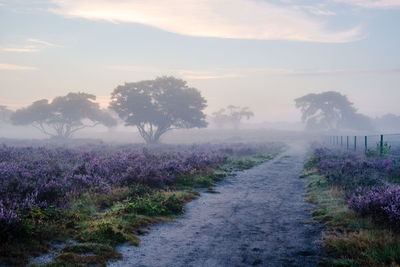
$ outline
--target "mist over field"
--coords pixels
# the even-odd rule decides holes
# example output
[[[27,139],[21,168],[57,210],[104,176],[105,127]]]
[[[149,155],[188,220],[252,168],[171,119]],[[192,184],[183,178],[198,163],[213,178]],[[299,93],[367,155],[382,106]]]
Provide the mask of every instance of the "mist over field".
[[[0,0],[0,266],[299,266],[400,266],[400,260],[400,34],[400,0],[220,0],[166,0],[162,1],[114,0]]]
[[[312,93],[335,91],[347,96],[358,111],[376,121],[375,129],[391,131],[388,121],[397,119],[383,116],[390,114],[400,116],[398,103],[399,57],[397,50],[399,39],[395,27],[398,18],[396,1],[324,1],[314,5],[302,0],[298,4],[282,1],[257,1],[235,0],[217,4],[210,1],[199,3],[190,1],[182,4],[178,1],[159,3],[154,2],[142,3],[135,1],[81,1],[77,3],[50,0],[46,1],[1,1],[0,11],[3,24],[0,45],[0,78],[1,86],[0,104],[13,111],[29,105],[34,101],[64,96],[71,92],[81,92],[93,94],[102,108],[108,108],[111,93],[118,85],[165,76],[172,76],[187,81],[188,85],[199,90],[207,102],[204,112],[213,128],[212,114],[229,106],[248,107],[255,115],[241,121],[249,128],[272,128],[300,130],[301,114],[294,104],[294,99]],[[24,138],[28,128],[5,129],[3,125],[1,136]],[[37,138],[44,137],[36,131],[28,131],[30,137]],[[126,131],[120,123],[115,132]],[[98,127],[95,132],[108,132]]]

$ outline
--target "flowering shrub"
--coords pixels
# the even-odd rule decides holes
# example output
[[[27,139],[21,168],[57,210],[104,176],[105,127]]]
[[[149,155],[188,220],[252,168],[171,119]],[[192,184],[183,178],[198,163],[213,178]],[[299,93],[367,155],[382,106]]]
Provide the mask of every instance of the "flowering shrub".
[[[386,186],[392,182],[399,179],[400,167],[395,157],[366,157],[363,155],[324,148],[317,148],[312,159],[310,164],[316,168],[319,174],[323,175],[331,185],[338,185],[345,189],[350,209],[351,209],[364,216],[367,215],[380,222],[388,222],[391,224],[400,224],[400,185]]]
[[[391,158],[384,158],[378,157],[370,158],[366,158],[362,155],[336,150],[332,150],[325,148],[317,148],[315,151],[312,161],[312,165],[316,167],[319,173],[324,176],[330,184],[343,186],[348,190],[353,190],[360,186],[370,186],[383,184],[383,181],[393,169],[393,162]]]
[[[208,168],[214,168],[226,162],[228,155],[252,154],[276,151],[280,145],[246,145],[242,144],[228,145],[215,145],[208,144],[193,146],[161,146],[150,148],[135,146],[114,147],[108,146],[84,146],[77,148],[43,147],[0,147],[0,229],[13,226],[19,219],[19,214],[37,207],[44,208],[53,207],[64,208],[68,203],[69,197],[86,192],[109,192],[112,187],[119,186],[129,186],[135,183],[156,187],[173,184],[176,178],[182,175],[204,170]]]
[[[349,207],[355,211],[362,215],[370,215],[376,220],[383,222],[388,222],[392,224],[400,224],[400,186],[396,186],[386,187],[374,187],[366,190],[362,190],[351,197],[349,201]]]

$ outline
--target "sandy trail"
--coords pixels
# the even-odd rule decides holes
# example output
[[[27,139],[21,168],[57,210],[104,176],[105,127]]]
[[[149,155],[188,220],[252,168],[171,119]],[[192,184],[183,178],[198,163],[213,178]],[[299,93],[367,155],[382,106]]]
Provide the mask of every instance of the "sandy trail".
[[[304,144],[291,144],[288,150],[273,160],[239,173],[233,177],[228,177],[215,188],[220,194],[203,193],[200,198],[186,205],[186,214],[172,223],[162,223],[153,226],[149,234],[141,237],[141,243],[139,247],[135,247],[124,244],[117,248],[125,258],[120,261],[110,262],[109,266],[230,266],[316,266],[315,261],[320,257],[321,249],[316,240],[320,239],[320,229],[315,225],[305,223],[311,218],[309,210],[312,206],[305,202],[305,184],[298,176],[302,172],[306,148]]]

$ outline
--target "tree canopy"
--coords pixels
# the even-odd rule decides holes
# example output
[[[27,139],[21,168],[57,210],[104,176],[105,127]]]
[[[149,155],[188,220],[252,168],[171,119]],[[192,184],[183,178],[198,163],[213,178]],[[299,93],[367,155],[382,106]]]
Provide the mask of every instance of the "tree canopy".
[[[216,124],[221,127],[226,126],[233,126],[234,128],[238,128],[243,118],[247,118],[248,119],[253,116],[254,116],[254,113],[247,107],[242,107],[231,105],[230,105],[225,108],[221,109],[218,111],[213,113],[213,119]]]
[[[95,95],[84,93],[70,93],[65,96],[57,97],[50,102],[46,99],[36,101],[29,106],[18,110],[11,116],[12,123],[16,125],[31,125],[38,129],[43,133],[51,137],[64,138],[70,138],[75,132],[88,127],[93,127],[100,124],[111,127],[116,125],[116,121],[107,111],[100,109],[99,103],[93,102],[97,99]]]
[[[302,121],[306,124],[306,128],[310,130],[337,130],[341,129],[362,130],[368,130],[372,129],[372,124],[370,118],[362,114],[358,113],[346,96],[334,91],[330,91],[318,94],[308,94],[302,97],[295,99],[296,107],[300,109],[302,113]]]
[[[110,109],[114,110],[125,123],[128,126],[136,126],[140,134],[147,143],[157,143],[163,134],[173,129],[201,127],[207,127],[203,110],[206,106],[206,101],[197,89],[188,86],[185,81],[172,77],[160,77],[153,80],[146,80],[118,86],[112,93],[111,98]]]

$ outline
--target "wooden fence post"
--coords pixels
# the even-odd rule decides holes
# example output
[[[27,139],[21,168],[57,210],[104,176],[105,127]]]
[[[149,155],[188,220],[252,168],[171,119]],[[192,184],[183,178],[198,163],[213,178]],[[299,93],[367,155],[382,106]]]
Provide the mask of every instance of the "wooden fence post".
[[[383,135],[381,135],[380,138],[380,156],[384,155],[383,154]]]
[[[354,136],[354,151],[358,150],[357,149],[357,136]]]
[[[365,137],[365,153],[367,153],[368,147],[368,140],[366,135]]]
[[[349,150],[349,136],[347,136],[347,150]]]

